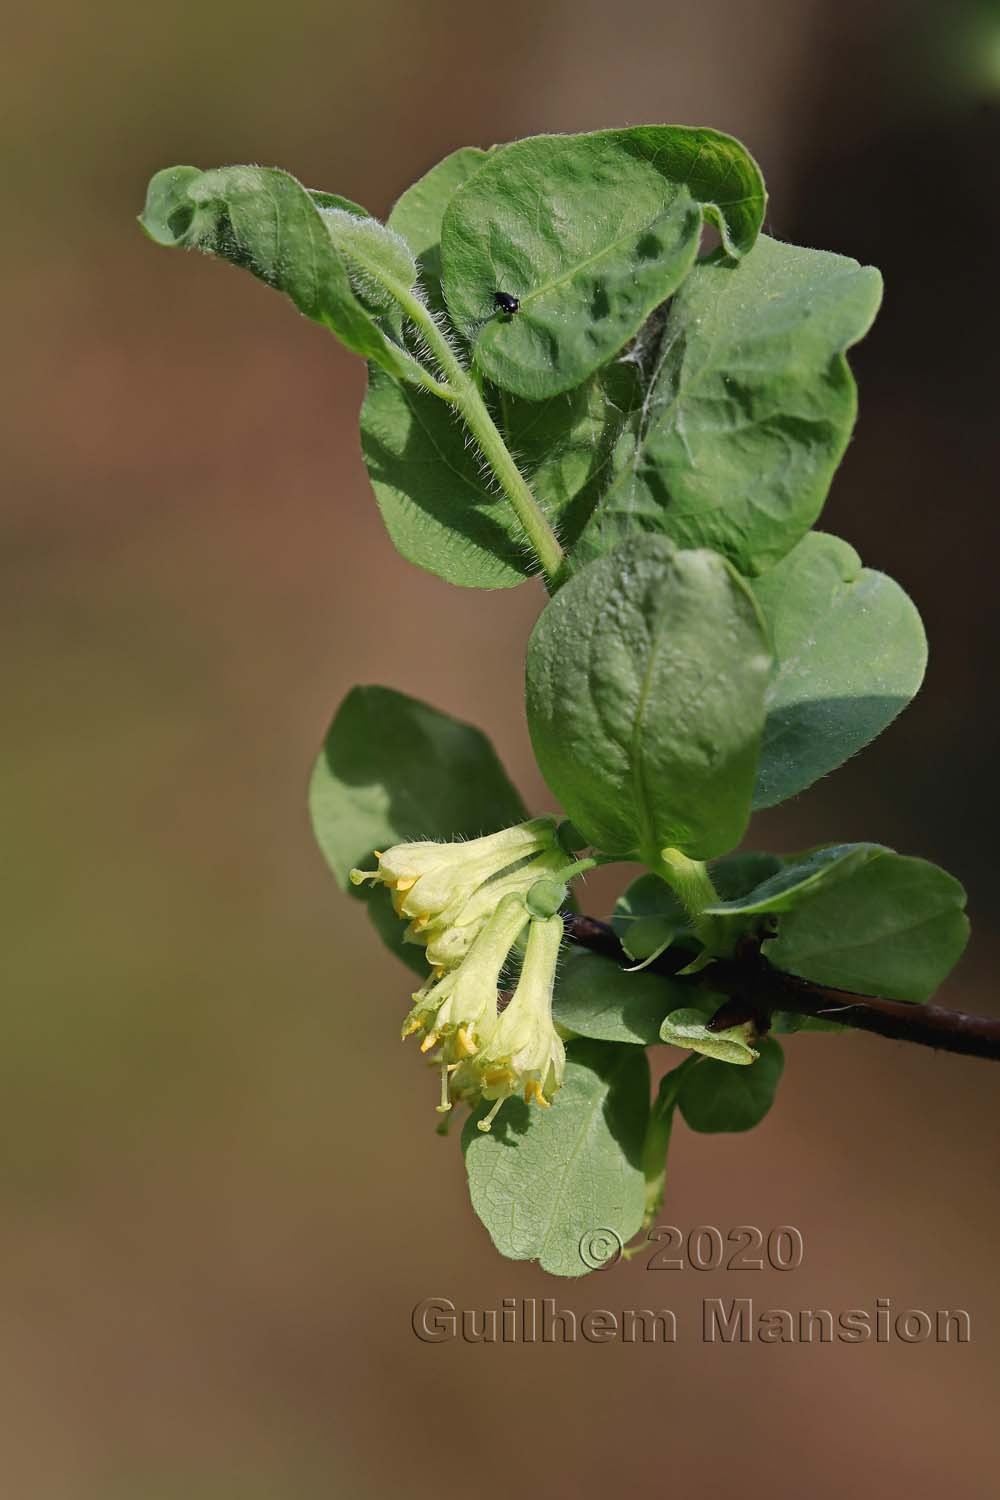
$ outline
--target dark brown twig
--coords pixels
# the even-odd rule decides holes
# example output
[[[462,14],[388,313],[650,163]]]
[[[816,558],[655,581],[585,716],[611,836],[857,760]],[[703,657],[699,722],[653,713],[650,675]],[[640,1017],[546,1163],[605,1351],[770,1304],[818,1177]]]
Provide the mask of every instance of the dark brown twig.
[[[959,1054],[1000,1060],[1000,1018],[979,1016],[930,1004],[917,1004],[871,997],[821,986],[774,969],[753,945],[747,945],[736,957],[713,962],[691,980],[728,998],[716,1019],[729,1026],[743,1019],[765,1020],[776,1010],[838,1022],[846,1027]],[[578,945],[611,958],[624,965],[632,964],[611,926],[587,916],[567,917],[567,935]],[[649,965],[649,971],[675,977],[691,956],[683,950],[668,949]]]

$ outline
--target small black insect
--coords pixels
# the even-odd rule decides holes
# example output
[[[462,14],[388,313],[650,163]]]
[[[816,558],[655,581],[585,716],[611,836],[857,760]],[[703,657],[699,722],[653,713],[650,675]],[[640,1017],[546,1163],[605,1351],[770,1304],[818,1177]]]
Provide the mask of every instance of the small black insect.
[[[519,298],[509,293],[497,290],[494,294],[494,305],[497,310],[509,315],[519,312],[520,304]]]

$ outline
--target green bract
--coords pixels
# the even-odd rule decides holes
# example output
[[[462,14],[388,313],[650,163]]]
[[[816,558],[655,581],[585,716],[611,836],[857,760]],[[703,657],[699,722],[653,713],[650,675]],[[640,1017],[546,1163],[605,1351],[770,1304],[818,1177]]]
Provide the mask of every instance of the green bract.
[[[800,793],[869,744],[908,704],[922,681],[927,648],[918,611],[892,578],[864,567],[849,543],[813,530],[852,432],[858,398],[845,355],[870,327],[881,299],[880,273],[844,257],[761,235],[766,196],[758,166],[740,143],[708,128],[652,125],[457,149],[402,193],[385,224],[339,193],[307,189],[282,170],[249,166],[169,168],[153,177],[140,223],[157,244],[197,249],[250,271],[368,362],[360,447],[388,535],[404,557],[456,586],[506,589],[536,575],[547,588],[527,650],[526,719],[539,768],[563,812],[531,817],[481,731],[388,687],[354,688],[338,709],[311,778],[310,808],[317,841],[340,886],[363,899],[382,939],[420,978],[394,1015],[373,995],[358,1007],[349,962],[332,1004],[386,1034],[411,1035],[438,1071],[439,1131],[465,1105],[464,1151],[473,1205],[501,1253],[571,1276],[605,1263],[660,1210],[674,1115],[698,1132],[749,1130],[768,1112],[784,1062],[774,1031],[843,1029],[872,996],[881,1021],[928,999],[962,953],[968,933],[962,886],[938,867],[870,840],[788,855],[738,850],[752,812]],[[581,876],[614,861],[632,861],[608,926],[580,914]],[[649,1046],[658,1062],[685,1051],[650,1101]],[[433,622],[414,621],[413,634],[427,653]],[[706,223],[719,233],[717,249],[702,250]]]

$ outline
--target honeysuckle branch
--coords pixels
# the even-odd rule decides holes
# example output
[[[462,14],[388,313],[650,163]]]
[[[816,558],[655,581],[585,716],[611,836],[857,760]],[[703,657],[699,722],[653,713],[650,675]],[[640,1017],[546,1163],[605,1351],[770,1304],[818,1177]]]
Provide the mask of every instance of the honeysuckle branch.
[[[748,943],[732,958],[715,960],[689,982],[727,996],[727,1001],[709,1024],[718,1030],[753,1018],[765,1029],[772,1013],[777,1010],[833,1021],[846,1027],[958,1054],[1000,1060],[1000,1017],[981,1016],[940,1006],[876,998],[819,985],[782,972],[770,965],[754,943]],[[567,935],[578,945],[611,958],[626,968],[632,964],[611,927],[591,917],[570,915],[566,920]],[[687,951],[668,949],[648,966],[647,971],[676,976],[691,958]]]

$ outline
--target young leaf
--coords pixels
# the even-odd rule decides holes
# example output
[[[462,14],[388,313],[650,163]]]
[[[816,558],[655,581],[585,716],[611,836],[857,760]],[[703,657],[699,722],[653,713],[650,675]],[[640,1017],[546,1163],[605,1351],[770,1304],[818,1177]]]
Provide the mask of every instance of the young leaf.
[[[632,448],[620,456],[620,472],[579,543],[581,561],[603,553],[637,530],[666,533],[681,546],[708,546],[725,554],[743,574],[754,575],[781,559],[817,519],[854,424],[857,393],[844,354],[869,328],[882,297],[879,272],[838,255],[792,246],[761,236],[752,250],[736,265],[718,254],[695,266],[671,302],[661,336],[658,368],[647,401],[633,420]]]
[[[706,907],[704,914],[730,917],[751,916],[790,911],[839,880],[847,877],[876,855],[886,852],[883,846],[869,843],[824,846],[795,859],[786,860],[782,867],[744,895]]]
[[[537,136],[500,148],[453,197],[444,216],[441,238],[442,282],[452,320],[474,350],[475,361],[487,379],[527,399],[543,399],[574,387],[617,353],[659,304],[677,288],[694,263],[706,210],[719,224],[730,253],[737,256],[753,245],[766,201],[758,168],[739,142],[710,130],[653,126],[572,136]],[[497,290],[517,296],[520,306],[513,316],[496,315],[493,298]]]
[[[774,1038],[768,1037],[759,1042],[760,1056],[747,1067],[732,1067],[723,1062],[704,1060],[686,1072],[680,1084],[678,1103],[682,1116],[692,1130],[707,1133],[744,1131],[755,1127],[769,1111],[783,1070],[784,1058],[781,1046]]]
[[[612,916],[612,926],[627,954],[637,963],[643,963],[666,948],[690,924],[677,894],[657,875],[649,873],[635,879],[618,899]]]
[[[579,1035],[605,1041],[649,1045],[660,1041],[660,1025],[669,1011],[686,1003],[688,996],[684,987],[668,977],[644,973],[628,973],[610,957],[572,948],[560,967],[554,996],[553,1015],[558,1024]]]
[[[449,406],[414,385],[402,386],[377,369],[370,369],[368,392],[361,413],[362,450],[379,507],[392,541],[405,558],[452,583],[465,587],[493,588],[517,585],[537,569],[511,507],[490,480],[475,449],[470,447]],[[496,421],[530,481],[532,492],[565,543],[570,546],[590,514],[635,387],[634,371],[622,365],[597,373],[576,390],[546,402],[527,403],[488,389],[486,395]]]
[[[712,1012],[688,1005],[670,1013],[661,1024],[660,1039],[670,1045],[689,1049],[725,1066],[747,1067],[753,1064],[759,1054],[752,1042],[752,1037],[748,1023],[741,1023],[719,1031],[709,1030],[707,1022]]]
[[[885,851],[878,852],[846,878],[820,889],[811,899],[780,917],[777,937],[763,944],[762,953],[775,967],[815,983],[864,994],[917,1002],[927,1001],[964,951],[969,931],[963,886],[939,867],[925,861]]]
[[[445,305],[440,283],[441,275],[440,248],[441,224],[445,210],[456,190],[480,169],[490,153],[479,148],[467,147],[454,151],[431,169],[399,197],[388,218],[387,226],[405,239],[416,259],[421,283],[428,305],[436,311],[443,311]]]
[[[204,172],[192,167],[169,168],[152,177],[140,223],[152,239],[162,245],[196,248],[247,269],[270,286],[288,295],[301,313],[331,329],[351,351],[373,360],[403,380],[419,379],[419,367],[413,357],[393,342],[365,301],[372,291],[386,295],[380,274],[388,268],[388,231],[371,219],[358,220],[356,206],[327,194],[312,194],[285,172],[251,166],[236,166]],[[348,263],[335,242],[335,234],[356,262],[360,233],[364,235],[359,286],[353,284]],[[392,268],[398,273],[406,268],[398,246],[393,246]]]
[[[706,551],[678,551],[666,537],[639,536],[574,576],[548,604],[531,634],[527,665],[528,722],[536,757],[547,782],[572,821],[595,847],[612,854],[637,854],[654,869],[665,846],[697,859],[711,858],[738,844],[748,819],[770,662],[762,626],[748,589],[720,556]]]
[[[338,206],[325,206],[317,203],[330,236],[352,273],[352,283],[364,303],[377,313],[399,312],[393,288],[409,292],[414,286],[417,278],[417,266],[409,247],[403,238],[371,216],[362,217],[350,209]]]
[[[349,870],[369,864],[373,851],[411,840],[462,838],[493,832],[522,821],[526,815],[520,796],[507,778],[492,746],[481,732],[391,688],[355,687],[343,701],[334,719],[312,776],[309,795],[310,813],[316,839],[340,887],[367,901],[374,924],[390,947],[420,973],[426,969],[422,947],[402,946],[403,923],[392,913],[386,888],[350,885]]]
[[[565,1080],[550,1109],[543,1111],[514,1098],[504,1105],[489,1135],[478,1131],[472,1115],[462,1135],[472,1205],[501,1254],[513,1259],[537,1259],[545,1271],[561,1276],[580,1276],[592,1267],[586,1258],[585,1237],[607,1229],[623,1243],[636,1233],[642,1223],[645,1191],[642,1152],[649,1110],[649,1068],[643,1048],[580,1039],[568,1045]]]
[[[775,568],[754,582],[754,592],[768,622],[777,659],[768,692],[767,713],[753,806],[758,809],[773,806],[807,787],[869,743],[899,714],[919,689],[928,655],[923,627],[916,608],[898,584],[884,574],[863,567],[856,551],[840,538],[811,532]]]

